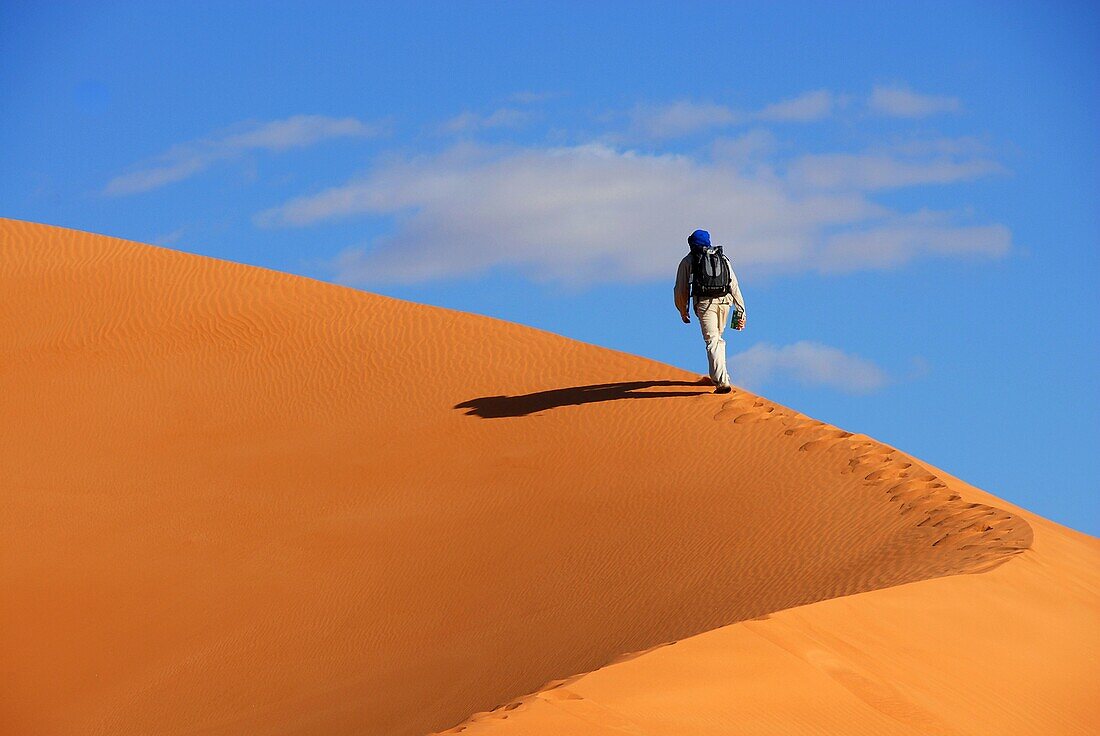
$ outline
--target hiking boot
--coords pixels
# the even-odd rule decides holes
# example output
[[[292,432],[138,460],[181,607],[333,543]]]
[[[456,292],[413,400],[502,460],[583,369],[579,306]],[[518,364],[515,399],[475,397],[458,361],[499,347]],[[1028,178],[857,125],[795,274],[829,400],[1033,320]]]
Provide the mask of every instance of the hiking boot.
[[[725,394],[729,393],[733,390],[730,385],[720,385],[715,388],[715,394]]]

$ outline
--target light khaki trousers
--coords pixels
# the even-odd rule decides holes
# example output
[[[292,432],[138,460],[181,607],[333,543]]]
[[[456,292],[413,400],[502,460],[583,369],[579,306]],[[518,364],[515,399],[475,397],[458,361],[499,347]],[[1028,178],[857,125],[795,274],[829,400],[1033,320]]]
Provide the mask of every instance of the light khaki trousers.
[[[700,325],[707,352],[710,377],[716,386],[725,386],[730,384],[726,361],[726,345],[722,335],[728,322],[733,300],[732,294],[714,299],[695,301],[694,310]]]

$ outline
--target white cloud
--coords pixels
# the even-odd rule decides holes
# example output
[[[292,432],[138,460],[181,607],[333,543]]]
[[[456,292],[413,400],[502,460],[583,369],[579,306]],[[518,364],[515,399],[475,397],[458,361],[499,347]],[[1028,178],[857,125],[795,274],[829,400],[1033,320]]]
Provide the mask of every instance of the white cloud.
[[[647,139],[665,139],[681,137],[705,130],[759,121],[770,122],[810,122],[823,119],[831,115],[840,99],[827,90],[818,90],[806,93],[794,98],[770,104],[757,111],[739,111],[721,104],[683,100],[664,105],[650,106],[638,106],[630,113],[632,131],[636,137]]]
[[[179,241],[185,235],[185,229],[181,227],[168,232],[163,233],[154,237],[150,242],[157,245],[165,246],[169,246]]]
[[[654,140],[682,137],[705,130],[755,122],[813,122],[829,118],[849,103],[850,96],[832,92],[826,88],[807,92],[793,98],[769,104],[757,110],[738,110],[722,104],[684,100],[662,105],[639,105],[630,112],[631,132],[635,138]],[[954,97],[919,94],[902,85],[890,86],[876,85],[866,103],[873,113],[893,117],[916,118],[960,110],[960,101]]]
[[[832,113],[836,100],[833,94],[827,90],[816,90],[792,99],[768,105],[753,116],[757,119],[768,121],[780,121],[807,122],[824,119]]]
[[[693,102],[684,100],[661,106],[638,106],[631,113],[634,131],[645,138],[656,139],[673,138],[716,127],[723,127],[744,121],[747,117],[725,106],[711,103]]]
[[[920,213],[883,224],[833,234],[827,237],[818,255],[818,269],[825,272],[846,272],[866,268],[895,268],[919,257],[934,256],[964,256],[988,258],[998,258],[1007,254],[1011,248],[1011,232],[1004,226],[999,224],[976,226],[957,226],[947,222],[942,213]]]
[[[511,94],[509,99],[514,102],[520,104],[535,104],[547,101],[562,96],[561,93],[544,91],[538,92],[536,91],[526,90]]]
[[[802,384],[826,386],[851,394],[871,393],[887,385],[891,379],[884,370],[872,362],[833,347],[814,342],[801,341],[790,345],[779,347],[765,343],[759,343],[729,359],[730,375],[737,384],[752,388],[758,388],[777,379],[790,379]]]
[[[464,146],[433,156],[391,161],[359,180],[289,202],[257,216],[258,225],[299,226],[360,214],[394,218],[391,232],[364,247],[348,249],[332,263],[338,279],[349,284],[448,278],[501,266],[515,267],[536,279],[577,283],[590,282],[611,262],[624,282],[666,278],[690,231],[705,226],[728,248],[737,266],[763,272],[830,271],[888,267],[922,255],[1000,255],[1008,246],[1008,231],[1001,226],[960,228],[949,215],[929,213],[916,217],[893,212],[856,191],[805,191],[767,169],[747,176],[733,161],[705,162],[683,155],[651,155],[594,145],[549,149]]]
[[[152,190],[187,178],[207,168],[215,160],[205,156],[191,155],[174,149],[170,153],[159,157],[160,163],[113,178],[106,186],[105,193],[114,196],[139,193]]]
[[[250,151],[266,151],[277,152],[313,145],[324,140],[343,137],[359,137],[376,135],[381,131],[378,126],[367,124],[353,118],[333,118],[311,115],[298,115],[286,119],[240,126],[213,137],[177,145],[131,171],[114,178],[106,185],[105,193],[109,195],[124,195],[144,192],[185,179],[207,169],[216,163],[234,158]]]
[[[1003,167],[995,161],[976,158],[960,160],[950,156],[938,156],[932,159],[920,158],[903,158],[887,153],[863,153],[859,154],[823,154],[803,156],[792,162],[788,170],[792,181],[810,187],[828,189],[850,188],[860,190],[886,189],[924,184],[941,184],[969,180],[1004,171]]]
[[[746,163],[761,159],[773,153],[778,149],[779,143],[775,135],[767,129],[757,128],[735,137],[717,138],[711,145],[712,156],[717,160]]]
[[[475,132],[479,130],[507,127],[516,127],[530,119],[531,113],[512,108],[501,108],[491,113],[484,115],[468,111],[460,114],[443,123],[440,127],[441,132],[454,134]]]
[[[959,137],[913,138],[896,141],[887,149],[897,153],[910,156],[934,155],[955,156],[983,156],[989,154],[989,146],[978,138],[969,136]]]
[[[872,111],[885,116],[913,118],[924,117],[941,113],[958,111],[961,106],[957,97],[922,95],[902,86],[885,86],[879,85],[874,87],[868,104]]]

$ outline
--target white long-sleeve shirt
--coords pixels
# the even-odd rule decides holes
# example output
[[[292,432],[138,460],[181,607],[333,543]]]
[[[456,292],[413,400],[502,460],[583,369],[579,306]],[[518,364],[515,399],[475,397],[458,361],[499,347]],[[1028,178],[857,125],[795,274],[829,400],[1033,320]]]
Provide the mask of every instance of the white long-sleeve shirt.
[[[691,255],[689,254],[682,259],[678,267],[674,289],[674,300],[677,308],[683,318],[687,316],[690,297],[691,277]],[[731,278],[731,292],[734,303],[744,315],[745,311],[744,299],[740,290],[738,281],[728,257],[724,256],[729,267]]]

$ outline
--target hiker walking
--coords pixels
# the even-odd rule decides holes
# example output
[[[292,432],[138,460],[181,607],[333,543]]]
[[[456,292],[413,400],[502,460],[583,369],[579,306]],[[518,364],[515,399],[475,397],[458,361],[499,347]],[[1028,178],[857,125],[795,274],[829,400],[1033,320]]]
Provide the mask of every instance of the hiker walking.
[[[694,303],[694,310],[699,321],[708,356],[710,378],[716,387],[715,393],[729,393],[731,389],[726,364],[725,342],[722,336],[726,321],[730,316],[731,306],[735,307],[731,327],[741,331],[745,326],[744,301],[729,259],[724,255],[721,246],[711,247],[709,231],[696,229],[688,238],[689,254],[682,259],[678,267],[674,291],[675,304],[685,324],[690,323],[688,311],[689,297]]]

